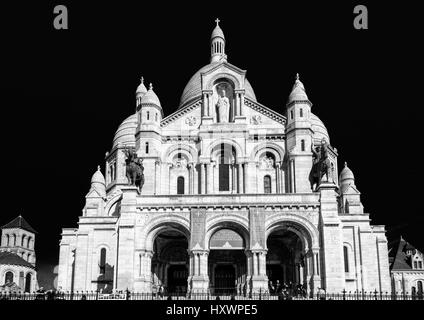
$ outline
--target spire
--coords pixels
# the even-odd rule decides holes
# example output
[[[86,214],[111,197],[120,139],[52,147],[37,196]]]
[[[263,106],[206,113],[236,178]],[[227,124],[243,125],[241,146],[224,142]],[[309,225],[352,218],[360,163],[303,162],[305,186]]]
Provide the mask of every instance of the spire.
[[[226,57],[225,50],[225,39],[224,34],[222,30],[219,25],[220,21],[218,17],[215,21],[216,25],[212,33],[211,38],[211,62],[218,62],[222,60],[226,61],[227,55]]]
[[[299,73],[296,73],[295,83],[294,84],[291,92],[289,96],[288,103],[290,103],[294,101],[309,101],[303,84],[300,80],[300,78]]]

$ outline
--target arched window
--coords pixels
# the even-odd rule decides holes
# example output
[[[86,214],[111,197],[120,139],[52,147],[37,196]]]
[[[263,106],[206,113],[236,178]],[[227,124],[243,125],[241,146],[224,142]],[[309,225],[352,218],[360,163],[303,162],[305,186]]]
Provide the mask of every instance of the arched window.
[[[157,123],[158,119],[158,113],[155,113],[155,120]]]
[[[150,116],[150,112],[148,110],[147,112],[147,120],[149,120]]]
[[[27,242],[27,248],[30,248],[31,242],[32,238],[31,240],[31,237],[28,237]]]
[[[105,274],[106,264],[106,249],[104,248],[103,247],[100,251],[99,271],[100,274]]]
[[[145,145],[145,153],[148,154],[149,152],[149,142],[146,142]]]
[[[423,283],[422,281],[418,281],[417,284],[418,294],[423,294]]]
[[[6,246],[10,246],[10,237],[7,233],[6,238]]]
[[[21,242],[21,246],[24,247],[24,243],[25,239],[26,236],[24,235],[22,235]]]
[[[343,247],[344,259],[344,264],[345,272],[348,273],[349,271],[349,262],[348,251],[348,247],[346,246]]]
[[[177,178],[177,194],[184,194],[184,177],[181,177],[181,176]]]
[[[9,271],[7,273],[6,271],[5,278],[5,284],[8,283],[12,283],[14,280],[14,276],[13,272]]]
[[[418,269],[418,262],[416,261],[414,261],[414,269]]]
[[[303,110],[304,109],[300,108],[300,117],[303,117]]]
[[[305,140],[302,139],[301,142],[301,151],[305,151]]]
[[[269,175],[265,175],[267,176],[264,176],[264,193],[270,194],[272,192],[271,187],[271,177]]]
[[[28,273],[25,278],[25,292],[31,292],[31,280],[32,278],[31,273]]]
[[[293,110],[291,110],[290,113],[291,119],[295,118],[293,116]]]

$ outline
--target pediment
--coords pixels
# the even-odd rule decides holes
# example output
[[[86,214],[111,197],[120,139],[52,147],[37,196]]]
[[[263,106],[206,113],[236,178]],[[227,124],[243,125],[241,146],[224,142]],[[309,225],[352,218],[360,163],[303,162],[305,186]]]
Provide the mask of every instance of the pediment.
[[[161,127],[166,130],[171,129],[178,129],[187,128],[187,130],[191,130],[196,129],[199,127],[201,120],[201,107],[202,103],[201,99],[200,99],[190,104],[183,108],[178,110],[165,118],[161,122]],[[190,117],[196,118],[194,119]]]
[[[253,125],[270,124],[268,125],[276,124],[285,126],[286,122],[286,117],[263,105],[259,103],[253,101],[245,97],[245,111],[244,115],[248,116],[248,123]]]

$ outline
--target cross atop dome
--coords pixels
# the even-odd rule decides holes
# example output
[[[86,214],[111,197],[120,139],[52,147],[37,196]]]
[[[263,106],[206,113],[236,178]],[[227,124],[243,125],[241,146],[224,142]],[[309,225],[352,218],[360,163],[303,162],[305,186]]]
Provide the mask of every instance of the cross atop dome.
[[[216,22],[216,26],[219,27],[219,25],[220,19],[218,18],[214,21]]]

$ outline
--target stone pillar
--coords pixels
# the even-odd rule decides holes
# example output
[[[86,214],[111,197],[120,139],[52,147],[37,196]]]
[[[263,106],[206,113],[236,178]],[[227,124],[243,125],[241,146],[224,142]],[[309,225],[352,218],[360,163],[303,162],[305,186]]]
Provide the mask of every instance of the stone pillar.
[[[193,163],[189,163],[188,166],[189,184],[189,194],[194,194],[194,165]]]
[[[208,95],[205,93],[203,93],[203,109],[202,116],[208,116],[209,106],[209,102]]]
[[[238,166],[238,193],[244,193],[243,186],[243,163],[239,163]]]
[[[253,266],[253,273],[251,279],[251,292],[254,293],[260,293],[258,292],[264,293],[268,292],[268,278],[266,274],[266,250],[251,250],[253,258],[252,260]]]
[[[244,94],[241,94],[240,101],[241,99],[240,108],[239,116],[243,116],[244,99]]]
[[[338,212],[337,192],[336,194],[337,185],[330,183],[322,183],[317,187],[320,194],[320,208],[321,224],[320,231],[322,240],[320,244],[320,248],[313,248],[317,262],[321,262],[322,270],[318,270],[322,279],[322,284],[328,293],[340,293],[345,287],[345,274],[344,269],[343,246],[342,226]]]
[[[285,173],[283,167],[283,163],[281,163],[280,168],[280,193],[286,193],[286,189],[285,180],[286,178]]]
[[[232,193],[237,193],[237,188],[236,171],[236,166],[234,160],[231,164],[231,189],[230,189]]]
[[[190,262],[192,265],[192,273],[189,278],[191,283],[190,284],[190,292],[193,293],[199,292],[200,293],[206,293],[209,288],[208,265],[208,250],[191,250],[190,257],[191,257]]]
[[[160,163],[159,161],[155,161],[155,180],[154,184],[155,188],[155,194],[159,194],[160,186]]]
[[[276,173],[276,193],[280,193],[280,163],[276,163],[275,171]]]
[[[290,173],[289,177],[290,181],[290,193],[294,193],[296,192],[295,181],[295,174],[294,161],[292,158],[289,162],[290,168]]]
[[[212,172],[212,167],[211,163],[209,163],[205,165],[206,167],[206,194],[211,194],[213,193],[213,189]]]
[[[129,289],[130,291],[134,290],[134,275],[135,241],[135,232],[134,228],[137,202],[136,199],[138,195],[138,191],[136,187],[132,186],[127,186],[122,188],[121,213],[120,221],[119,222],[117,251],[118,253],[117,259],[116,290],[124,290]]]
[[[205,194],[206,192],[206,183],[205,174],[206,170],[205,168],[205,164],[202,163],[200,164],[201,168],[201,194]]]

